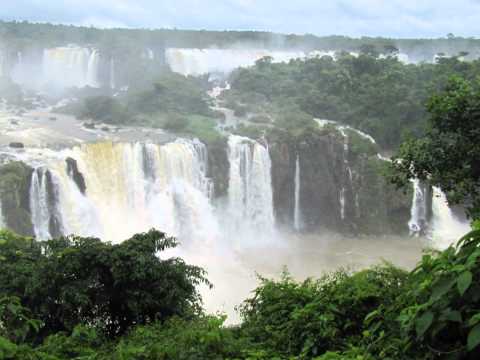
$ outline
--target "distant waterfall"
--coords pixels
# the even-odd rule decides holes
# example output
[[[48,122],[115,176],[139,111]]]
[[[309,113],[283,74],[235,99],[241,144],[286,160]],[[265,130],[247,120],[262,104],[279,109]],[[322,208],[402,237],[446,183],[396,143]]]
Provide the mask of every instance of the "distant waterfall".
[[[47,169],[57,198],[55,206],[61,216],[61,232],[65,234],[73,233],[84,236],[97,236],[110,241],[123,240],[134,234],[155,227],[178,237],[183,241],[204,240],[209,241],[218,237],[218,226],[210,200],[212,189],[212,183],[206,176],[208,159],[205,146],[197,141],[179,140],[163,145],[139,143],[116,143],[106,142],[82,145],[65,151],[60,159],[56,158],[47,161],[45,167],[37,168],[32,175],[30,195],[30,204],[35,235],[42,240],[52,236],[50,228],[54,210],[49,202],[49,194],[47,186]],[[73,159],[84,180],[81,187],[76,181],[73,172],[68,170],[66,158]]]
[[[467,220],[458,218],[449,206],[446,196],[439,188],[433,187],[431,191],[428,185],[424,184],[417,179],[412,181],[413,185],[413,195],[410,220],[408,224],[411,235],[419,235],[426,236],[430,239],[432,246],[438,249],[444,249],[453,243],[470,230],[470,226]],[[431,205],[431,217],[429,215]]]
[[[272,51],[265,49],[206,49],[184,48],[170,48],[166,50],[166,60],[172,71],[180,73],[184,75],[200,75],[210,73],[228,73],[238,67],[242,67],[253,66],[257,60],[267,56],[271,56],[275,62],[287,62],[293,59],[306,57],[305,53],[301,51]]]
[[[268,238],[274,234],[274,219],[270,156],[267,148],[256,141],[243,137],[231,135],[228,140],[230,169],[228,196],[228,217],[232,236],[246,237],[251,239]]]
[[[113,56],[110,60],[110,75],[109,73],[110,79],[110,87],[111,89],[115,89],[116,88],[115,75],[115,64]]]
[[[35,236],[39,239],[44,240],[51,238],[50,229],[50,223],[51,215],[48,202],[49,200],[47,186],[47,181],[46,170],[43,168],[37,168],[32,174],[30,193],[30,209]]]
[[[410,220],[408,224],[410,231],[410,235],[419,235],[423,233],[427,230],[428,220],[428,212],[427,208],[428,204],[427,198],[430,194],[427,194],[427,187],[423,184],[416,178],[413,182],[413,195],[411,211],[411,216]]]
[[[434,247],[440,249],[444,249],[459,240],[461,236],[465,234],[471,230],[470,224],[466,221],[457,218],[449,206],[445,195],[439,188],[433,187],[432,212],[432,221],[430,238]]]
[[[98,77],[100,58],[98,50],[74,46],[60,47],[43,50],[43,82],[58,87],[83,87],[85,86],[98,87],[99,83]]]
[[[300,159],[298,154],[297,154],[295,166],[295,186],[294,192],[295,196],[294,201],[294,229],[297,231],[301,230],[303,225],[300,204],[300,198],[301,182]]]

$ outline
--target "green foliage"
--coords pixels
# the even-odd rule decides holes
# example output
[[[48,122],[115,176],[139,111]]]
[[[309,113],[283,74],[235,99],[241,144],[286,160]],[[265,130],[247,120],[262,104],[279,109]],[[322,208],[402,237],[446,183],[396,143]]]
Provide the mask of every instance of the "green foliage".
[[[0,252],[3,270],[0,274],[0,295],[5,296],[15,296],[30,310],[33,317],[42,321],[40,338],[63,331],[69,335],[78,324],[90,324],[111,338],[124,333],[133,326],[167,319],[173,316],[193,316],[200,311],[200,298],[195,287],[201,283],[208,283],[203,270],[197,267],[188,265],[178,258],[160,259],[158,253],[176,245],[175,240],[158,231],[151,230],[150,232],[136,235],[118,245],[114,245],[92,238],[69,237],[40,242],[34,240],[17,237],[7,232],[0,233]]]
[[[364,271],[351,275],[343,271],[331,274],[317,281],[307,280],[302,283],[297,283],[285,273],[279,282],[262,278],[262,284],[255,292],[254,297],[246,301],[241,309],[244,320],[243,329],[253,342],[258,342],[266,348],[284,355],[291,355],[309,358],[320,355],[329,350],[339,350],[362,337],[365,317],[381,305],[388,306],[400,295],[406,278],[406,273],[390,266],[386,266]]]
[[[389,359],[395,360],[476,359],[480,356],[480,230],[474,230],[445,251],[426,253],[417,267],[409,273],[386,264],[355,273],[339,271],[315,280],[296,282],[286,271],[279,280],[261,278],[261,284],[240,308],[243,322],[237,327],[225,327],[225,316],[205,316],[199,310],[198,296],[193,285],[206,281],[200,269],[186,265],[178,259],[161,260],[155,254],[175,245],[174,241],[155,231],[137,235],[119,245],[104,244],[97,240],[71,237],[41,243],[6,232],[0,233],[0,250],[3,271],[0,275],[0,359],[39,360],[79,359],[86,360],[228,359],[263,360],[337,359],[358,360]],[[115,281],[105,281],[106,274]],[[9,295],[16,292],[18,297]]]
[[[79,119],[92,119],[101,122],[113,124],[124,124],[127,120],[126,109],[114,98],[106,96],[100,96],[96,97],[89,97],[84,100],[83,107],[79,111]]]
[[[418,350],[427,349],[434,354],[450,354],[450,358],[455,359],[472,358],[480,355],[480,350],[478,346],[480,342],[478,306],[480,302],[480,269],[479,265],[480,253],[480,232],[476,230],[462,237],[457,245],[451,247],[435,257],[426,255],[419,266],[412,272],[410,281],[420,285],[411,289],[406,296],[410,298],[411,305],[403,309],[399,318],[405,332],[410,336],[411,345]]]
[[[302,61],[298,60],[287,63],[274,63],[264,62],[248,69],[239,69],[232,74],[230,80],[233,88],[226,95],[228,105],[242,103],[258,113],[266,112],[279,119],[276,125],[297,128],[304,126],[303,117],[329,119],[353,126],[370,134],[386,149],[395,149],[406,135],[421,136],[425,126],[425,104],[432,91],[440,88],[446,83],[449,76],[455,74],[464,78],[472,79],[477,76],[480,66],[480,61],[462,62],[456,57],[443,59],[437,64],[405,65],[394,57],[376,58],[372,45],[366,44],[364,53],[357,58],[344,53],[336,62],[329,56]]]
[[[480,156],[479,134],[480,124],[480,81],[468,81],[457,77],[453,77],[443,91],[433,96],[428,103],[428,110],[430,114],[429,123],[425,136],[420,139],[411,139],[402,144],[391,166],[390,180],[401,187],[412,178],[417,178],[441,189],[445,192],[450,203],[466,205],[473,219],[480,218],[480,170],[478,160]]]

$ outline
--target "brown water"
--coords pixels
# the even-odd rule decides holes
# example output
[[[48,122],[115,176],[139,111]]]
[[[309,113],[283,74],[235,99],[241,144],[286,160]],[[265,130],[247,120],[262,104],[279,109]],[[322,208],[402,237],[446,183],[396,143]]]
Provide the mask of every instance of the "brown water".
[[[242,301],[249,297],[258,284],[257,275],[277,279],[285,268],[298,280],[302,280],[308,277],[318,278],[324,274],[342,268],[350,270],[360,270],[387,261],[405,269],[413,269],[421,257],[424,242],[420,238],[376,237],[348,238],[337,235],[330,235],[320,236],[316,235],[300,236],[290,235],[280,245],[264,247],[246,248],[233,251],[201,247],[191,251],[181,251],[181,256],[191,263],[204,267],[209,273],[208,278],[215,285],[211,291],[205,287],[201,290],[206,310],[210,313],[222,312],[228,315],[227,323],[232,324],[241,321],[235,309]]]

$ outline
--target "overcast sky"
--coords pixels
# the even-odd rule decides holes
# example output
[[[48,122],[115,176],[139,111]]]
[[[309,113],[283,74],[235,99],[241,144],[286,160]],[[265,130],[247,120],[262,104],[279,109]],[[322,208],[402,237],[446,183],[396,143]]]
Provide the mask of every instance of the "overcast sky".
[[[0,18],[6,20],[23,20],[105,27],[202,29],[215,30],[263,30],[286,33],[310,33],[320,35],[329,35],[334,34],[358,36],[423,37],[444,37],[448,32],[459,36],[478,37],[480,33],[480,0],[231,0],[0,0]]]

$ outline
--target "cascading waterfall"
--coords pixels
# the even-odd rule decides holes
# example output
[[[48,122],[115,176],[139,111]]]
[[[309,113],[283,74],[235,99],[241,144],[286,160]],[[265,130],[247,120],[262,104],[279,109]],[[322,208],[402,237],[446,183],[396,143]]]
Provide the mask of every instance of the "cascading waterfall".
[[[432,222],[430,238],[433,246],[439,249],[445,249],[460,238],[463,235],[470,231],[471,228],[468,222],[457,218],[450,207],[448,206],[448,202],[446,196],[439,188],[433,187],[432,212]]]
[[[110,60],[110,87],[111,89],[115,89],[116,88],[115,75],[115,64],[113,56]]]
[[[100,57],[98,51],[76,46],[67,46],[48,49],[45,49],[43,55],[43,82],[58,87],[82,87],[86,86],[99,87],[98,76]]]
[[[172,71],[180,73],[184,75],[200,75],[210,73],[228,73],[238,67],[253,66],[257,60],[267,56],[272,57],[274,62],[287,62],[290,60],[298,58],[305,58],[306,54],[301,51],[272,51],[265,49],[205,49],[183,48],[171,48],[166,50],[166,60]]]
[[[98,50],[93,49],[90,53],[90,54],[87,67],[86,78],[86,85],[92,87],[99,87],[98,80],[98,75],[100,60],[100,58]]]
[[[30,207],[32,222],[34,229],[35,236],[39,239],[44,240],[51,238],[50,229],[50,223],[51,215],[48,202],[49,200],[47,185],[46,168],[37,168],[32,174],[29,198],[30,196]]]
[[[424,233],[428,225],[427,202],[427,198],[426,187],[416,178],[413,182],[413,195],[411,211],[411,217],[408,224],[410,232],[410,235],[420,235]]]
[[[54,211],[61,215],[61,232],[65,234],[74,233],[83,236],[97,236],[110,241],[118,241],[153,227],[160,229],[183,240],[195,240],[212,241],[219,235],[218,225],[210,200],[212,189],[212,183],[206,176],[208,158],[205,146],[198,141],[179,140],[164,145],[137,143],[116,143],[106,142],[82,145],[63,152],[61,156],[48,160],[46,165],[36,169],[32,176],[30,194],[30,203],[35,235],[42,240],[51,237],[50,226]],[[66,158],[73,159],[85,182],[84,195],[76,182],[72,172],[67,169]],[[47,170],[58,201],[53,209],[48,203]]]
[[[300,205],[301,176],[300,167],[300,159],[298,154],[297,154],[295,166],[295,187],[294,192],[295,190],[294,209],[294,230],[299,231],[302,229],[303,225],[301,210]]]
[[[261,239],[266,242],[274,233],[274,217],[271,172],[271,163],[268,148],[253,140],[241,136],[230,135],[228,140],[230,168],[228,198],[228,217],[230,233],[246,239]]]
[[[430,193],[429,187],[417,179],[412,181],[413,185],[413,195],[410,220],[408,224],[411,235],[425,235],[430,239],[432,246],[438,249],[444,249],[453,243],[470,230],[470,226],[466,219],[461,219],[457,217],[449,206],[446,196],[439,188],[433,187]],[[429,217],[429,200],[431,196],[431,220]]]

